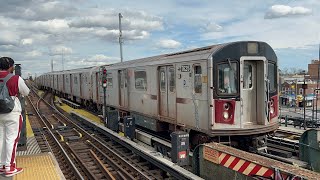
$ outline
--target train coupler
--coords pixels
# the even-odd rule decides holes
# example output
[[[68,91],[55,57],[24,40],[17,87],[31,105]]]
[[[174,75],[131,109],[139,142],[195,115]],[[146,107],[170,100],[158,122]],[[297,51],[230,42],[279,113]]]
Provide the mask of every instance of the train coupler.
[[[262,136],[254,137],[252,140],[252,146],[249,147],[249,151],[252,152],[256,152],[254,153],[261,152],[265,152],[263,153],[267,152],[267,136],[266,135]]]

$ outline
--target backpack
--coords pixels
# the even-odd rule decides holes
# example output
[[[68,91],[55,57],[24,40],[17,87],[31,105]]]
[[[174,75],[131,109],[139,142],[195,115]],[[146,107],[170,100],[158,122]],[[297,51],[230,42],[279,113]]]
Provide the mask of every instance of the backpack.
[[[14,99],[12,99],[9,93],[8,88],[6,85],[7,81],[13,76],[15,76],[12,74],[8,74],[6,77],[2,78],[0,78],[3,82],[0,82],[0,114],[9,113],[12,111],[15,105]]]

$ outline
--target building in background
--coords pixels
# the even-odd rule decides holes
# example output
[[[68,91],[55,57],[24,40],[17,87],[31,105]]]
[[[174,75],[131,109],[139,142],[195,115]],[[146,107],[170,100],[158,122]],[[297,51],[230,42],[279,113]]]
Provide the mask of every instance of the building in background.
[[[282,105],[294,107],[296,105],[299,107],[303,107],[303,91],[304,91],[303,87],[304,81],[307,85],[306,94],[306,105],[307,107],[318,106],[320,110],[320,96],[318,96],[317,106],[316,103],[316,94],[314,94],[314,91],[318,88],[320,88],[320,83],[317,84],[317,82],[320,82],[318,79],[318,73],[320,69],[320,61],[318,60],[312,60],[310,64],[308,64],[308,72],[305,74],[301,72],[297,74],[291,75],[286,74],[282,75],[281,76],[279,81],[280,83],[280,104]]]

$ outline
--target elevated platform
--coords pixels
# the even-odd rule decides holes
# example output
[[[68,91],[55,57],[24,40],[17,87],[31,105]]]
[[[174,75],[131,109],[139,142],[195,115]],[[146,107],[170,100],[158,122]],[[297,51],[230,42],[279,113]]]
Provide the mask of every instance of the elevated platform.
[[[42,179],[50,180],[54,180],[65,179],[54,156],[50,153],[42,153],[42,154],[19,156],[17,158],[17,166],[20,167],[24,168],[24,172],[21,173],[13,177],[13,180],[25,180],[29,179],[36,180],[34,179],[44,180]]]
[[[276,132],[279,131],[277,132],[281,132],[291,134],[297,135],[301,136],[306,130],[293,127],[294,126],[286,126],[288,127],[283,126],[279,126],[279,127]],[[307,129],[309,129],[308,127]]]
[[[50,153],[41,153],[41,151],[32,129],[28,116],[26,116],[26,129],[27,145],[23,147],[18,147],[17,152],[17,157],[16,161],[17,163],[17,167],[21,167],[25,170],[21,173],[12,177],[6,177],[0,174],[0,180],[39,180],[56,180],[65,179],[54,156]]]
[[[65,179],[54,156],[50,153],[41,153],[41,154],[19,156],[17,156],[17,166],[23,168],[24,170],[23,172],[19,174],[9,178],[0,175],[0,180],[53,180],[58,180]]]
[[[81,109],[76,109],[64,103],[57,103],[56,105],[66,112],[70,114],[72,112],[74,112],[83,116],[91,120],[96,123],[103,125],[103,123],[98,116],[95,115],[85,110]],[[59,99],[57,96],[56,99]]]

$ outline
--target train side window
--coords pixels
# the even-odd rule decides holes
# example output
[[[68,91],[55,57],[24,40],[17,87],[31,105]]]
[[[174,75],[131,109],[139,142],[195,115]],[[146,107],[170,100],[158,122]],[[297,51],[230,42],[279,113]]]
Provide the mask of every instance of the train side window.
[[[194,89],[195,93],[202,93],[202,70],[200,65],[195,65],[194,68]]]
[[[113,81],[112,74],[111,73],[107,73],[107,89],[108,87],[111,88],[113,87]]]
[[[175,90],[175,72],[174,67],[170,67],[169,70],[169,88],[170,92],[174,92]]]
[[[244,89],[248,89],[252,88],[252,65],[248,64],[245,63],[244,68],[244,76],[243,87]]]
[[[135,88],[139,90],[147,90],[147,80],[146,71],[144,71],[138,70],[140,71],[135,71]]]
[[[160,91],[162,92],[166,92],[166,80],[165,69],[161,68],[160,71]]]
[[[277,72],[275,64],[269,63],[268,64],[268,78],[270,81],[270,91],[272,92],[276,91],[277,85],[277,79],[276,81],[277,74],[276,74]]]

